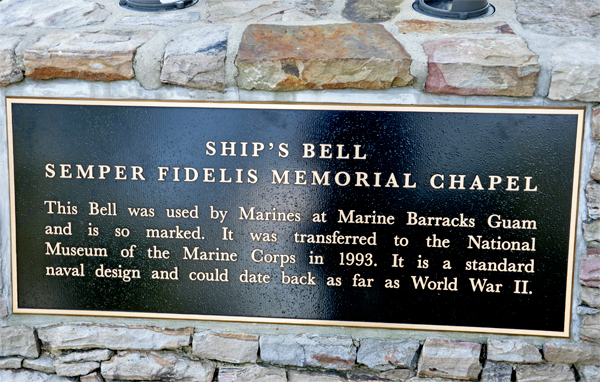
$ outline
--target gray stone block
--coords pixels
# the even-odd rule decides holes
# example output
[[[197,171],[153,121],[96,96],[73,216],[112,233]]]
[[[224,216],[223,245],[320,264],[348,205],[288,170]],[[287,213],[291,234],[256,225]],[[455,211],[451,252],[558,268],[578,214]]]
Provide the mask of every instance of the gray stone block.
[[[40,356],[39,344],[37,338],[33,329],[25,326],[10,326],[0,328],[0,357],[17,356],[21,356],[27,358],[36,358]]]
[[[284,369],[258,366],[257,364],[246,368],[220,368],[219,370],[217,382],[246,382],[250,381],[255,382],[287,382],[286,370]]]
[[[511,382],[512,375],[513,369],[511,365],[507,364],[498,363],[487,361],[482,373],[481,382]]]
[[[542,355],[537,347],[524,341],[516,340],[494,340],[488,339],[487,344],[487,359],[491,361],[502,362],[527,363],[538,363],[542,362]]]
[[[24,368],[30,369],[42,372],[51,374],[56,373],[54,366],[54,359],[53,359],[46,355],[42,355],[42,356],[36,359],[24,359],[22,366]]]
[[[112,14],[105,7],[95,2],[84,2],[77,0],[22,0],[20,1],[5,1],[0,3],[0,27],[12,27],[27,26],[51,28],[73,28],[97,24],[106,20]]]
[[[91,372],[100,369],[100,362],[69,363],[65,363],[55,362],[54,366],[56,371],[56,375],[67,377],[74,377],[86,375],[90,374]]]
[[[399,368],[411,368],[415,366],[416,362],[416,354],[420,345],[418,340],[384,340],[368,338],[360,341],[360,346],[357,353],[357,363],[365,365],[372,369],[384,371]]]
[[[15,357],[12,357],[8,358],[0,358],[0,369],[17,369],[21,368],[23,360],[23,358]]]
[[[596,345],[583,342],[578,342],[574,343],[570,342],[566,343],[556,342],[546,342],[543,346],[544,357],[547,361],[555,363],[574,364],[583,364],[600,365],[600,345]]]
[[[576,382],[574,374],[569,365],[550,364],[542,363],[544,364],[530,365],[519,365],[516,369],[516,382]]]
[[[351,337],[310,334],[302,334],[298,335],[289,334],[280,336],[266,335],[260,337],[260,354],[262,359],[266,362],[284,365],[319,367],[324,368],[345,370],[352,369],[355,363],[356,355],[356,350]]]
[[[256,362],[258,356],[259,338],[257,335],[238,333],[221,333],[206,331],[194,334],[192,353],[195,357],[217,360],[232,363],[237,363]]]
[[[68,378],[59,376],[55,374],[47,374],[35,371],[21,370],[14,371],[4,370],[0,370],[0,381],[5,382],[72,382],[72,380]]]
[[[147,380],[151,381],[168,380],[176,381],[181,380],[188,382],[212,382],[216,367],[214,363],[209,361],[198,361],[189,359],[170,352],[162,351],[164,352],[126,352],[120,353],[114,357],[109,361],[102,362],[101,367],[101,374],[107,379],[111,380],[115,379],[120,380]]]
[[[439,377],[453,379],[477,379],[482,368],[479,361],[482,346],[476,343],[462,342],[456,342],[447,340],[435,339],[427,339],[424,344],[418,363],[418,370],[417,375],[420,377]]]
[[[600,381],[600,366],[584,365],[577,365],[577,369],[579,374],[581,378],[581,382],[596,382]]]
[[[92,362],[94,361],[98,362],[108,360],[114,355],[114,352],[108,349],[96,349],[91,351],[81,352],[73,352],[61,355],[58,359],[58,362],[63,363],[88,362]]]
[[[168,329],[146,326],[117,326],[90,324],[67,325],[57,325],[38,329],[39,336],[42,342],[53,350],[106,348],[116,350],[134,349],[139,350],[153,350],[172,349],[189,346],[193,332],[193,328]]]
[[[600,46],[596,42],[577,41],[566,43],[555,50],[552,59],[552,72],[551,83],[548,98],[555,100],[577,100],[587,102],[596,102],[600,101],[600,62],[597,58],[600,54]]]
[[[582,302],[591,307],[596,308],[600,308],[600,289],[596,288],[582,287],[581,290],[581,296]]]

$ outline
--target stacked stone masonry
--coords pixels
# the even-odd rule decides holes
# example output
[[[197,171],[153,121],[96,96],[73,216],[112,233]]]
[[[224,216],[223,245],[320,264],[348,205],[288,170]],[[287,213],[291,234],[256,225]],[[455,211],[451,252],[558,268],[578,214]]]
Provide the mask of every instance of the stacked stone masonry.
[[[496,105],[517,105],[522,102],[538,105],[587,107],[588,135],[600,141],[600,2],[596,0],[491,0],[498,12],[492,17],[471,21],[436,20],[413,12],[409,0],[202,0],[195,6],[176,12],[146,13],[127,11],[119,7],[117,0],[0,0],[0,93],[29,84],[53,84],[56,78],[73,78],[89,83],[120,81],[137,84],[148,94],[165,87],[205,90],[205,99],[216,99],[229,92],[256,92],[287,93],[362,88],[367,100],[371,92],[399,88],[433,97],[442,104],[448,95],[463,97],[460,102],[477,104],[478,96],[493,96]],[[600,382],[600,147],[591,162],[582,164],[592,172],[581,176],[590,181],[585,188],[587,215],[579,218],[586,251],[577,254],[574,325],[571,339],[534,340],[500,336],[476,341],[419,332],[409,338],[383,339],[376,333],[365,337],[302,333],[272,334],[217,331],[187,327],[166,328],[89,323],[23,326],[10,324],[10,288],[3,287],[0,303],[0,381],[36,382],[167,381],[267,382],[292,381],[420,381],[437,382],[463,380],[494,382],[573,381]]]
[[[148,326],[126,326],[87,324],[61,324],[37,329],[22,326],[0,328],[0,381],[67,381],[77,377],[81,382],[119,380],[223,382],[269,381],[427,381],[478,380],[490,382],[529,381],[597,381],[600,374],[600,345],[582,342],[553,341],[544,343],[542,349],[526,341],[510,339],[489,339],[484,344],[433,338],[422,340],[395,340],[312,334],[259,335],[243,333],[196,331],[192,328],[167,329]]]

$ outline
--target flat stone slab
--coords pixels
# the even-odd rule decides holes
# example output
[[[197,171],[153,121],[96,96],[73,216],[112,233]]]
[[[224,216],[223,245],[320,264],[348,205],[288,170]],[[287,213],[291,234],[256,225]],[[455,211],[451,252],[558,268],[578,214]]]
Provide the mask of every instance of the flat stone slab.
[[[208,21],[215,23],[219,22],[228,23],[244,23],[290,21],[313,21],[329,14],[333,0],[253,0],[249,1],[243,0],[206,0],[206,6],[209,14]]]
[[[227,40],[230,28],[229,26],[212,26],[187,31],[173,39],[166,47],[160,80],[163,82],[201,89],[223,90],[225,79],[225,60],[227,49]]]
[[[245,368],[220,368],[219,370],[217,382],[245,382],[249,381],[258,382],[287,382],[286,370],[281,368],[264,367],[255,365]]]
[[[104,380],[99,372],[94,372],[87,375],[83,376],[80,377],[79,382],[104,382]]]
[[[587,243],[588,247],[591,246],[596,247],[600,246],[600,221],[592,221],[588,223],[584,222],[583,224],[583,236]]]
[[[587,102],[600,102],[600,60],[597,59],[600,55],[600,45],[596,41],[592,42],[586,41],[577,41],[564,44],[557,48],[553,53],[551,62],[552,66],[552,72],[550,88],[548,98],[555,100],[575,100]]]
[[[516,12],[518,21],[522,23],[525,29],[544,34],[564,36],[575,36],[596,37],[600,36],[600,23],[598,23],[598,16],[600,13],[600,3],[596,1],[582,0],[554,0],[550,3],[545,0],[516,0]]]
[[[600,255],[581,255],[580,260],[580,269],[579,278],[581,283],[586,286],[600,288]]]
[[[0,358],[0,369],[17,369],[21,368],[23,360],[23,358],[17,357],[11,357],[7,358]]]
[[[129,79],[134,78],[133,61],[137,48],[149,40],[153,36],[152,32],[137,32],[103,31],[95,33],[57,33],[44,35],[24,52],[26,71],[25,75],[30,78],[45,79],[69,77],[95,81],[111,81]]]
[[[537,347],[524,341],[516,340],[494,340],[488,339],[487,344],[487,359],[491,361],[502,362],[525,363],[538,363],[542,362],[542,355]]]
[[[381,22],[388,21],[395,17],[400,11],[399,7],[403,0],[347,0],[344,8],[341,14],[348,20],[356,22]]]
[[[0,353],[0,357],[18,356],[28,358],[38,358],[40,354],[39,345],[37,338],[33,329],[25,326],[10,326],[6,327],[0,327]]]
[[[511,365],[507,364],[493,362],[488,360],[482,372],[481,378],[481,382],[511,382],[512,375],[513,369]]]
[[[590,173],[591,177],[596,180],[600,180],[600,145],[596,147],[596,148],[593,161],[592,166]]]
[[[580,330],[580,339],[597,344],[600,344],[600,313],[597,313],[593,315],[585,315],[582,319]]]
[[[519,365],[516,369],[516,382],[576,382],[575,377],[570,365],[549,364],[543,363],[545,364],[531,365]]]
[[[595,288],[581,287],[581,296],[582,302],[589,306],[593,308],[600,308],[600,289]],[[600,359],[600,354],[599,357]]]
[[[357,363],[365,365],[372,369],[384,371],[398,368],[412,368],[416,363],[416,354],[420,346],[419,340],[384,340],[367,338],[360,341],[360,346],[357,353]]]
[[[58,362],[63,363],[88,362],[93,362],[91,361],[99,362],[103,361],[108,360],[114,355],[113,351],[106,349],[96,349],[91,351],[81,352],[73,352],[61,355],[58,359]]]
[[[97,24],[106,20],[112,14],[98,3],[78,0],[21,0],[19,1],[6,1],[0,2],[0,27],[33,27],[56,28],[73,28]]]
[[[577,366],[578,371],[580,375],[581,379],[582,382],[595,382],[600,381],[600,366],[581,365],[583,366]]]
[[[193,340],[192,354],[197,357],[232,363],[239,363],[256,362],[258,356],[259,342],[259,336],[255,335],[239,333],[221,333],[206,331],[195,334]]]
[[[180,348],[190,345],[193,328],[168,329],[146,326],[117,326],[89,324],[76,324],[72,325],[57,325],[38,329],[38,335],[42,342],[53,350],[106,348],[116,350],[134,349],[139,350],[155,350]]]
[[[298,335],[289,334],[276,336],[270,335],[264,335],[260,336],[260,355],[262,360],[269,363],[306,367],[318,367],[330,369],[349,370],[354,367],[356,356],[356,350],[351,337],[310,334],[302,334]]]
[[[70,377],[74,377],[86,375],[90,374],[91,372],[100,368],[100,362],[67,363],[55,362],[55,366],[56,374],[60,376]]]
[[[52,374],[56,373],[54,366],[54,359],[53,359],[46,355],[42,355],[42,356],[36,359],[24,359],[22,366],[24,368],[30,369],[42,372]]]
[[[151,381],[168,380],[174,381],[181,380],[188,382],[212,382],[215,370],[215,364],[209,361],[197,361],[182,357],[170,352],[150,352],[146,353],[130,352],[124,352],[118,354],[109,361],[102,362],[101,367],[101,373],[104,378],[111,380],[115,379],[132,380],[147,380]]]
[[[23,78],[23,72],[17,62],[17,58],[14,51],[22,38],[21,36],[0,35],[0,85],[5,86],[9,84],[21,81]]]
[[[410,20],[402,20],[395,23],[398,28],[398,33],[409,34],[419,33],[447,35],[456,34],[476,33],[499,34],[514,34],[513,30],[507,23],[502,21],[490,23],[476,22],[472,21],[466,22],[456,22],[432,21],[414,19]]]
[[[531,97],[534,93],[537,83],[540,67],[538,63],[538,56],[529,50],[524,40],[515,36],[504,36],[500,38],[477,39],[463,38],[447,38],[426,42],[423,47],[428,57],[428,74],[425,91],[432,93],[468,95],[487,95],[521,97]]]
[[[589,344],[580,342],[574,343],[546,342],[543,346],[544,358],[549,362],[569,364],[577,364],[600,365],[600,345]]]
[[[73,382],[69,378],[57,376],[56,374],[47,374],[35,371],[21,370],[16,371],[0,370],[0,381],[13,382]]]
[[[288,382],[347,382],[346,378],[335,374],[322,373],[316,372],[312,372],[298,371],[290,370],[288,373]]]
[[[116,25],[123,26],[131,26],[136,27],[142,25],[171,26],[177,26],[185,24],[191,24],[200,20],[200,13],[196,12],[155,12],[153,13],[147,13],[143,16],[126,16],[117,22]]]
[[[426,339],[418,363],[418,370],[417,375],[420,377],[436,377],[454,379],[468,380],[477,379],[482,368],[479,361],[482,346],[476,343],[462,342],[456,342],[447,340],[435,339]]]
[[[237,83],[240,88],[279,91],[288,91],[306,89],[329,89],[346,88],[385,89],[391,86],[404,86],[412,83],[413,78],[409,71],[411,62],[411,58],[399,42],[379,24],[334,24],[332,25],[299,26],[251,25],[244,32],[236,61],[238,70]]]

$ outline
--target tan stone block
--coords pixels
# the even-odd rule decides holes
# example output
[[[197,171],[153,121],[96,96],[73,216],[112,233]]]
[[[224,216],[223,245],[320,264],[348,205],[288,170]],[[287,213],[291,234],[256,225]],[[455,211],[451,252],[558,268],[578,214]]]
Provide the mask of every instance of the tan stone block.
[[[581,292],[581,296],[582,302],[589,306],[593,308],[600,308],[600,289],[596,288],[582,287]],[[600,359],[600,354],[599,357]]]
[[[514,34],[513,30],[507,23],[502,21],[491,23],[484,23],[471,21],[465,22],[456,22],[432,21],[414,19],[410,20],[402,20],[395,23],[398,28],[398,32],[406,34],[419,33],[446,35],[454,34],[473,33],[504,34]]]
[[[499,362],[530,363],[538,363],[542,362],[542,355],[537,347],[524,341],[516,340],[494,340],[488,339],[487,344],[487,356],[488,360]]]
[[[143,32],[103,31],[95,33],[82,32],[78,33],[68,32],[44,35],[24,52],[26,71],[25,75],[30,78],[43,79],[66,77],[97,81],[109,81],[129,79],[134,78],[133,61],[137,48],[149,40],[152,36],[152,32]]]
[[[593,137],[595,139],[600,139],[600,107],[593,109],[592,110],[592,118],[591,122]],[[596,161],[596,157],[595,156],[594,161]],[[600,174],[598,176],[600,179]]]
[[[418,370],[417,375],[420,377],[436,377],[465,380],[470,380],[477,379],[482,368],[479,361],[482,346],[476,343],[462,342],[456,342],[447,340],[435,339],[427,339],[423,347],[418,363]]]
[[[307,89],[328,89],[349,88],[384,89],[393,86],[404,86],[412,83],[413,78],[409,71],[411,62],[411,58],[398,41],[379,24],[334,24],[332,25],[298,26],[250,25],[244,33],[236,61],[238,72],[237,80],[239,88],[278,91],[287,91]]]
[[[228,333],[202,332],[194,334],[192,353],[195,357],[217,360],[232,363],[237,363],[256,362],[258,355],[259,341],[259,337],[255,335],[240,333]]]
[[[598,344],[600,344],[600,312],[592,315],[585,315],[582,319],[580,330],[580,338],[586,341]]]
[[[467,95],[487,95],[521,97],[530,97],[534,94],[540,69],[538,62],[538,56],[529,50],[524,40],[519,37],[505,36],[497,38],[478,39],[462,38],[447,38],[430,41],[422,45],[428,57],[428,64],[429,68],[425,91],[433,93]]]
[[[247,368],[220,368],[219,370],[217,382],[244,382],[248,381],[259,382],[287,382],[286,370],[278,368],[264,367],[255,365]]]
[[[546,342],[543,347],[544,357],[547,360],[554,363],[575,364],[583,364],[600,365],[600,346],[582,342],[572,343]]]

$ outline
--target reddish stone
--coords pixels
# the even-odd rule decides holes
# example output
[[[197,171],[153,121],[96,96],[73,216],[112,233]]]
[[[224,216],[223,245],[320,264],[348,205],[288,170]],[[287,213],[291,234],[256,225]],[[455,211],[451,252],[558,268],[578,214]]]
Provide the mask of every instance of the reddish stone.
[[[238,86],[244,89],[256,89],[276,91],[287,91],[305,89],[326,89],[349,88],[384,89],[393,86],[404,86],[412,83],[413,78],[409,71],[411,62],[411,58],[399,42],[380,24],[336,24],[334,25],[299,26],[251,25],[244,32],[236,61],[239,73],[237,78]]]
[[[478,39],[455,38],[441,39],[428,42],[423,45],[425,52],[428,56],[429,71],[425,91],[434,93],[467,95],[488,95],[522,97],[531,97],[535,90],[540,70],[540,66],[537,61],[538,56],[528,49],[524,40],[515,36],[504,36],[496,38]]]
[[[589,287],[593,287],[600,288],[600,256],[596,255],[591,256],[587,255],[582,255],[580,259],[580,271],[579,276],[581,283]]]

